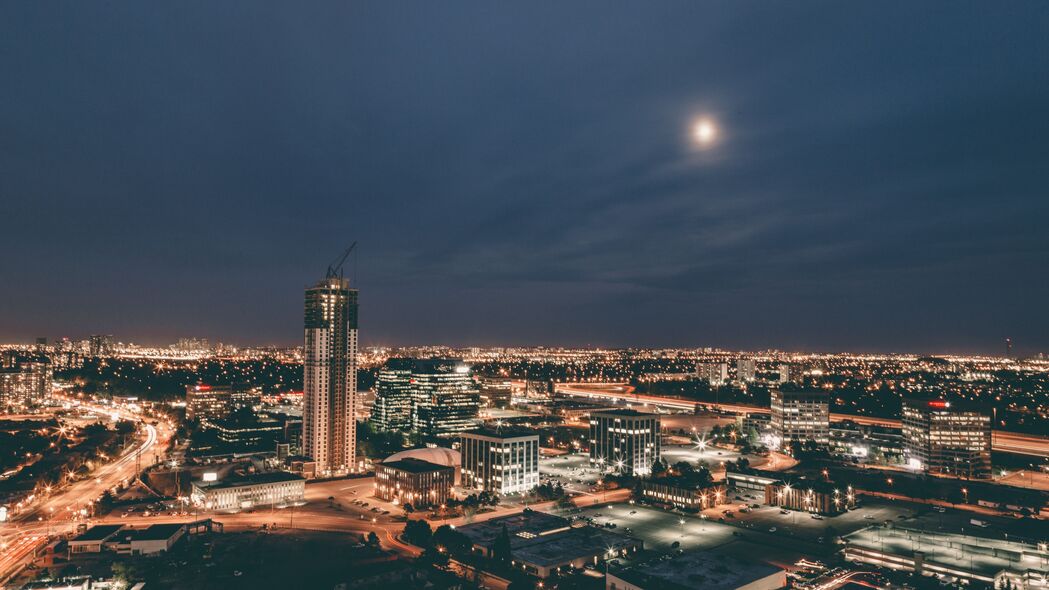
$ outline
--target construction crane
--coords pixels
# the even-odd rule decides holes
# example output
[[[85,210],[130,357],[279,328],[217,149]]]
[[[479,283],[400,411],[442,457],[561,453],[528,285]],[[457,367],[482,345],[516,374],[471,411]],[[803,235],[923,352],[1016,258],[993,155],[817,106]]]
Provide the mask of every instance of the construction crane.
[[[355,247],[357,243],[355,240],[338,259],[328,266],[326,278],[343,278],[343,266],[346,260]]]

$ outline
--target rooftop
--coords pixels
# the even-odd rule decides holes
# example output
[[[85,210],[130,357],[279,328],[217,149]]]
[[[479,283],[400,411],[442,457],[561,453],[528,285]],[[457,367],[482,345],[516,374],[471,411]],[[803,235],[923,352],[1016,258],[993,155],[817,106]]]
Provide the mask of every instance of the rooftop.
[[[845,537],[848,545],[890,554],[910,557],[916,552],[924,552],[924,561],[988,577],[992,577],[1002,570],[1024,571],[1031,570],[1040,572],[1044,575],[1049,575],[1049,551],[1025,543],[957,534],[919,531],[905,528],[874,526],[850,534]]]
[[[486,424],[471,432],[463,433],[464,436],[483,436],[492,438],[505,439],[527,437],[533,436],[538,438],[538,431],[531,429],[515,426],[501,426],[497,427],[490,424]]]
[[[779,568],[764,563],[744,561],[730,556],[703,551],[693,551],[666,561],[658,561],[612,571],[611,574],[633,585],[652,590],[681,590],[692,589],[715,590],[728,590],[741,587],[784,571]]]
[[[92,527],[73,539],[74,542],[81,542],[102,541],[119,531],[123,525],[115,524],[109,525],[97,525]]]
[[[641,541],[625,534],[611,531],[592,526],[584,526],[533,538],[511,537],[511,550],[514,559],[545,567],[554,566],[582,558],[605,553],[611,548],[627,548],[634,545],[641,546]]]
[[[391,461],[387,460],[382,463],[383,466],[394,469],[411,473],[423,473],[435,471],[454,469],[449,465],[440,464],[416,458],[409,457],[398,460]]]
[[[169,523],[167,524],[157,524],[151,525],[144,529],[130,529],[120,532],[123,536],[126,532],[125,541],[141,541],[164,540],[168,539],[183,529],[187,525],[179,523]]]
[[[203,488],[216,489],[283,482],[294,481],[305,481],[302,476],[286,472],[278,471],[240,476],[236,476],[212,482],[198,481],[193,482],[193,485]]]
[[[529,510],[523,512],[495,518],[480,522],[464,525],[457,528],[458,531],[468,536],[475,545],[487,546],[494,542],[505,525],[511,538],[524,536],[529,537],[545,535],[570,528],[570,520],[551,514]]]
[[[606,410],[595,411],[590,414],[593,416],[608,416],[631,417],[658,417],[658,414],[643,412],[631,409],[610,409]]]

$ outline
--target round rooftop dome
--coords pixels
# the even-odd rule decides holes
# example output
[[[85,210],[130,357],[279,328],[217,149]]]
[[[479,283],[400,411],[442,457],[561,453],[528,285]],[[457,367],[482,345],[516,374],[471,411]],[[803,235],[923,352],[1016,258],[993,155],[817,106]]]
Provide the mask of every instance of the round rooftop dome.
[[[385,463],[410,458],[421,460],[436,464],[457,468],[461,466],[461,458],[459,452],[451,449],[441,447],[431,448],[427,447],[402,451],[390,456],[383,461]]]

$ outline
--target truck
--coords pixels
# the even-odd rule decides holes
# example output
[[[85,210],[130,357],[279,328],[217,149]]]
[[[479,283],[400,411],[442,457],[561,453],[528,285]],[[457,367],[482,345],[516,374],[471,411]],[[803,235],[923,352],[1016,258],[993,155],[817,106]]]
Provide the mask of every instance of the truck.
[[[974,519],[970,519],[970,524],[978,527],[985,528],[989,526],[989,523],[983,520],[972,518]]]

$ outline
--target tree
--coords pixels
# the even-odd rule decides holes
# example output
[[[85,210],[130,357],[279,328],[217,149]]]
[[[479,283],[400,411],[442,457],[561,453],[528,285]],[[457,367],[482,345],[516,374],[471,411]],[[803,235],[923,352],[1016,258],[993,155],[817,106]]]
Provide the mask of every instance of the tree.
[[[470,539],[464,534],[456,530],[449,525],[442,525],[435,530],[432,536],[433,544],[439,548],[443,548],[451,555],[463,555],[469,552],[472,546]]]
[[[378,548],[380,546],[380,542],[379,538],[375,532],[372,531],[368,533],[366,543],[370,546],[374,548]]]
[[[499,535],[496,539],[493,545],[492,556],[495,561],[500,564],[506,566],[510,564],[511,560],[511,549],[510,540],[507,528],[505,524],[503,524]]]
[[[427,520],[417,519],[415,520],[409,520],[406,524],[402,536],[404,540],[414,545],[421,547],[429,547],[432,543],[432,538],[433,534],[430,526]]]
[[[651,474],[653,478],[659,478],[665,475],[667,471],[668,467],[666,461],[661,458],[653,464]]]

